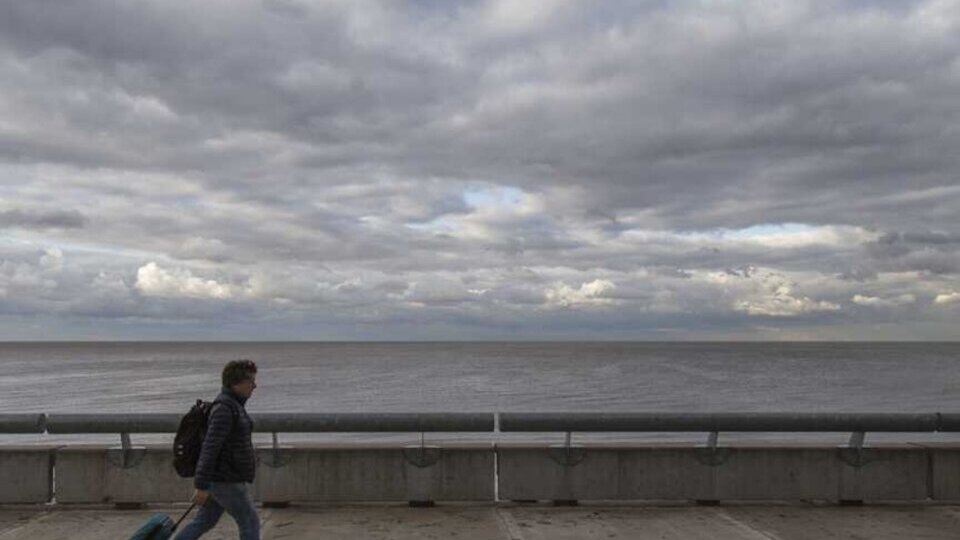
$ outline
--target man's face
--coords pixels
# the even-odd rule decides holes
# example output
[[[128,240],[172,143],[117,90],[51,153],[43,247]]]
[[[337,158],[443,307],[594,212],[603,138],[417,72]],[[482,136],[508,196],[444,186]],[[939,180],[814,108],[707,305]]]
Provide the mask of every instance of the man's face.
[[[254,390],[257,386],[256,381],[256,375],[254,374],[244,381],[233,386],[232,388],[237,394],[247,398],[251,396]]]

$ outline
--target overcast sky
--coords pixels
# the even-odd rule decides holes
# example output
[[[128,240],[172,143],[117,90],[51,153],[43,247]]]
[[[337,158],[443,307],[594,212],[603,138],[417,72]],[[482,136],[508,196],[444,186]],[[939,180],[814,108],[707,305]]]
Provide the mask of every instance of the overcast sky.
[[[141,1],[0,0],[0,339],[277,339],[356,340],[577,339],[930,339],[955,340],[960,324],[960,1],[511,1],[491,2],[237,0]]]

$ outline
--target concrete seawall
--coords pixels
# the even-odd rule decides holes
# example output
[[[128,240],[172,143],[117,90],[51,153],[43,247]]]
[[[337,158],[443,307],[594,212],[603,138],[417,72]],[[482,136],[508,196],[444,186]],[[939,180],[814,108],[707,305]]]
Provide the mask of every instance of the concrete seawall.
[[[592,444],[563,447],[529,443],[477,443],[437,446],[318,444],[258,448],[258,471],[253,494],[258,501],[271,505],[303,502],[397,501],[404,502],[463,501],[476,502],[549,500],[560,502],[601,500],[608,501],[820,501],[838,503],[960,501],[960,444],[884,444],[857,449],[820,445],[750,444],[712,448],[689,444]],[[54,447],[0,447],[0,503],[113,503],[123,505],[187,501],[192,491],[192,480],[178,477],[172,467],[172,452],[168,446],[134,447],[127,452],[104,445],[74,445]]]

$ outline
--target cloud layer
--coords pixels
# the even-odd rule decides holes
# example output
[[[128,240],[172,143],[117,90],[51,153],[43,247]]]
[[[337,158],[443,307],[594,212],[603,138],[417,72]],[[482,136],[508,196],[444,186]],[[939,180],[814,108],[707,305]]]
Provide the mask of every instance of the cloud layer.
[[[360,0],[314,3],[291,0],[114,3],[0,1],[0,338],[441,339],[955,339],[960,302],[960,6],[949,0],[905,2],[485,2],[401,3]]]

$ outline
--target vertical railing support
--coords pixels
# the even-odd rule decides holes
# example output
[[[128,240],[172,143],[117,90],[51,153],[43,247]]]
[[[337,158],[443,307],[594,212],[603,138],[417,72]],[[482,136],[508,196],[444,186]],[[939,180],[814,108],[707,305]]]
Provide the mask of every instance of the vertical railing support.
[[[586,453],[584,446],[574,446],[572,443],[572,432],[568,431],[565,434],[564,445],[551,445],[549,449],[550,454],[553,460],[559,464],[564,466],[571,467],[576,466],[585,459]]]
[[[120,446],[109,448],[107,452],[107,460],[114,465],[122,469],[128,469],[136,466],[142,461],[145,455],[145,447],[134,448],[131,442],[130,432],[120,432]]]
[[[859,468],[869,462],[869,458],[864,448],[865,434],[864,430],[852,432],[846,448],[841,448],[841,459],[849,465]]]
[[[702,464],[712,466],[718,466],[724,463],[729,455],[729,448],[720,448],[718,445],[719,431],[711,431],[708,436],[706,444],[704,448],[700,449],[697,456],[698,461]]]

